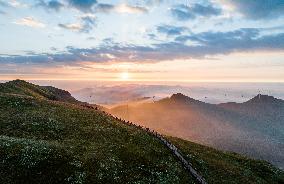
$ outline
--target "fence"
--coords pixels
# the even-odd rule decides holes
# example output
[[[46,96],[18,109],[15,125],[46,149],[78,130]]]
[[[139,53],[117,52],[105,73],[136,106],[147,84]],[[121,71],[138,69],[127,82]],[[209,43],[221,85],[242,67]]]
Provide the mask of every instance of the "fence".
[[[134,126],[140,129],[145,131],[149,134],[155,137],[161,141],[166,147],[170,149],[173,154],[180,160],[183,165],[192,176],[201,184],[207,184],[207,183],[203,177],[193,168],[192,164],[187,161],[182,155],[176,146],[171,143],[171,142],[167,140],[160,134],[154,130],[149,129],[149,128],[138,125],[132,122],[128,121],[125,120],[108,113],[104,111],[101,111],[104,113],[109,116],[113,117],[113,118],[122,122],[130,126]]]

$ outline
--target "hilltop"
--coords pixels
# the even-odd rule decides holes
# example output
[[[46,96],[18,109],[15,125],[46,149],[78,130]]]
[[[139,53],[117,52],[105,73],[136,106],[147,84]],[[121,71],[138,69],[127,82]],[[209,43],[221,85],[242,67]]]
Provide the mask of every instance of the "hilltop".
[[[134,126],[130,126],[101,111],[82,104],[74,99],[68,92],[51,87],[42,87],[18,80],[5,83],[0,85],[0,183],[93,183],[195,183],[194,179],[188,174],[179,161],[160,141],[146,132]],[[279,183],[284,182],[284,173],[266,162],[254,160],[235,154],[223,152],[175,138],[167,137],[179,147],[189,161],[193,163],[193,167],[198,169],[208,182],[213,183]]]
[[[59,101],[73,103],[80,103],[75,98],[71,96],[71,94],[67,91],[50,86],[40,86],[27,82],[26,81],[17,79],[18,80],[11,81],[4,83],[0,84],[0,93],[2,93],[14,95],[24,95],[29,97],[33,97],[38,99],[42,99]]]

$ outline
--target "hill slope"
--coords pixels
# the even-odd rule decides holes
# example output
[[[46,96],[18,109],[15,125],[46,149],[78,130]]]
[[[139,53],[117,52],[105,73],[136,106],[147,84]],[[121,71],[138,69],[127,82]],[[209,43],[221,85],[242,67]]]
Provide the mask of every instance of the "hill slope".
[[[259,95],[245,103],[229,103],[216,105],[202,102],[191,98],[181,94],[175,94],[168,98],[163,99],[154,103],[146,103],[133,106],[119,106],[109,110],[111,113],[133,121],[169,135],[178,137],[211,146],[219,149],[232,151],[248,155],[260,159],[265,159],[280,167],[284,167],[284,112],[284,104],[282,100],[263,95]]]
[[[194,179],[190,177],[181,164],[164,145],[160,143],[157,139],[138,128],[126,125],[100,111],[77,104],[51,100],[37,91],[33,91],[30,87],[21,89],[18,82],[11,81],[8,90],[2,87],[0,97],[0,183],[125,183],[195,183]],[[283,181],[283,173],[265,162],[255,161],[239,156],[240,164],[235,175],[240,181],[247,181],[252,184],[260,181],[264,183],[278,183]],[[205,170],[204,175],[209,182],[216,171],[222,177],[222,181],[212,180],[212,183],[230,183],[231,179],[225,168],[235,167],[232,163],[232,158],[223,161],[224,167],[217,170],[218,165],[208,161],[211,167],[207,167],[207,159],[202,163]],[[228,154],[213,149],[210,159],[220,159]],[[193,151],[207,153],[208,148],[201,146],[197,148],[189,144]],[[196,168],[198,164],[203,157],[198,156],[191,158]],[[251,177],[247,179],[247,172],[242,172],[246,167]],[[244,164],[251,162],[259,165],[257,169],[254,165]],[[259,170],[265,174],[263,176],[258,174]],[[212,170],[212,165],[216,166],[216,170]],[[45,91],[48,95],[53,92]],[[10,89],[16,89],[12,93]]]
[[[226,152],[222,152],[215,149],[180,139],[172,137],[167,137],[177,148],[181,150],[186,160],[190,162],[195,166],[199,173],[203,175],[208,183],[251,183],[249,184],[258,183],[284,183],[284,178],[283,171],[277,170],[271,165],[264,161],[258,161],[247,158],[235,153]]]
[[[0,93],[12,94],[17,95],[24,95],[40,99],[53,100],[65,102],[74,103],[80,103],[76,99],[72,97],[70,93],[67,91],[50,86],[40,86],[21,80],[15,80],[13,81],[12,81],[0,84]]]
[[[64,103],[57,101],[44,100],[41,98],[32,98],[7,94],[1,94],[0,97],[0,159],[2,164],[0,166],[1,183],[33,183],[102,183],[142,182],[143,183],[194,183],[182,166],[172,154],[156,139],[139,129],[127,126],[99,111],[74,104]],[[28,92],[34,95],[34,90]]]

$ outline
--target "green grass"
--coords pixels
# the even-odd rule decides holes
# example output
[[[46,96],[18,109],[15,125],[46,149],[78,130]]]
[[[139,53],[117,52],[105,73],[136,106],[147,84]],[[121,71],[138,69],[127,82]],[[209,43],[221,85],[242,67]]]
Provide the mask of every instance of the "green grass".
[[[48,86],[39,86],[25,81],[19,80],[15,80],[13,81],[12,81],[0,84],[0,93],[12,94],[20,96],[22,95],[27,96],[33,97],[38,99],[42,99],[53,100],[62,101],[72,103],[80,103],[76,99],[71,96],[69,92],[54,87]]]
[[[169,140],[179,148],[187,160],[192,163],[195,168],[199,171],[201,175],[205,178],[208,183],[217,183],[215,184],[224,183],[233,183],[231,184],[237,183],[264,184],[271,184],[284,183],[284,172],[276,168],[267,162],[259,160],[254,160],[238,154],[230,152],[224,152],[208,147],[180,139],[171,137],[168,137]]]
[[[195,183],[195,181],[187,172],[169,150],[157,139],[137,127],[127,125],[99,111],[85,106],[80,103],[69,103],[70,97],[60,95],[60,102],[55,98],[50,98],[50,94],[56,94],[59,90],[52,88],[51,92],[46,87],[42,93],[42,88],[22,81],[16,81],[0,85],[0,183],[10,184],[19,183],[23,184],[44,183],[145,183]],[[283,183],[283,172],[265,162],[252,160],[233,153],[225,153],[203,146],[174,138],[169,138],[184,154],[193,165],[205,178],[210,183]]]
[[[77,105],[40,99],[30,98],[22,96],[7,95],[1,94],[0,99],[0,163],[0,183],[194,183],[177,159],[159,141],[143,131],[137,128],[128,126],[98,111]]]

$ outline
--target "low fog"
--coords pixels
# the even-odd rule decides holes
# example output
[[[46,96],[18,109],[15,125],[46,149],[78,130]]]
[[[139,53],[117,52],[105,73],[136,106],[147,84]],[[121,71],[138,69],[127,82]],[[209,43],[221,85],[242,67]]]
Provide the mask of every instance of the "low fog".
[[[147,97],[151,99],[151,101],[156,101],[179,92],[198,100],[209,103],[215,104],[233,101],[236,102],[244,102],[255,96],[257,94],[268,94],[279,98],[284,99],[284,83],[194,83],[172,84],[165,84],[161,85],[153,84],[106,84],[102,83],[98,84],[90,82],[84,85],[80,84],[80,88],[77,86],[68,86],[68,88],[74,97],[81,101],[104,105],[115,105],[120,103],[124,103],[132,101],[136,101]]]

